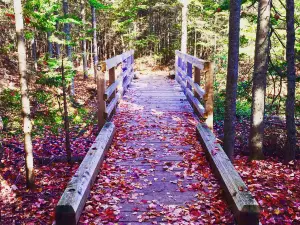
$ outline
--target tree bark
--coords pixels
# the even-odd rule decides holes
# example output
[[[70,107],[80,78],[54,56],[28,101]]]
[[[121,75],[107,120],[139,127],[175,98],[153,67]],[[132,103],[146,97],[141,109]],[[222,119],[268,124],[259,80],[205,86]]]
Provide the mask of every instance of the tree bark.
[[[92,20],[93,36],[93,54],[94,70],[94,78],[96,82],[97,76],[97,66],[98,62],[97,47],[97,41],[96,20],[96,16],[95,7],[91,6]]]
[[[36,42],[35,35],[31,41],[32,51],[32,56],[34,63],[34,68],[36,72],[37,70],[37,51]]]
[[[83,67],[83,71],[84,79],[87,79],[88,77],[87,61],[87,57],[86,48],[87,50],[85,35],[85,21],[86,23],[85,18],[86,13],[85,10],[85,1],[81,0],[81,16],[84,28],[83,27],[84,31],[84,34],[82,38],[82,51]]]
[[[65,139],[65,144],[67,156],[68,163],[71,163],[71,152],[70,137],[69,120],[68,114],[67,99],[65,74],[64,67],[64,60],[62,56],[62,79],[63,93],[64,111],[64,121]]]
[[[70,25],[69,23],[65,23],[64,26],[64,32],[66,36],[66,43],[67,41],[66,48],[66,53],[69,61],[72,62],[72,49],[70,44],[68,43],[71,41],[70,30]],[[64,16],[68,16],[68,0],[63,0],[63,8]],[[74,81],[74,77],[72,77],[70,92],[70,95],[73,96],[75,95],[75,88]]]
[[[50,40],[51,34],[52,36],[51,32],[47,32],[47,36],[48,48],[49,58],[52,58],[53,56],[53,45],[51,41]]]
[[[224,150],[230,159],[231,160],[233,159],[235,132],[236,107],[237,82],[238,78],[239,49],[239,42],[240,20],[240,16],[241,0],[231,0],[230,3],[229,31],[228,61],[227,70],[226,95],[225,104],[224,127]]]
[[[285,155],[285,161],[286,163],[290,161],[295,159],[296,145],[296,138],[295,115],[295,84],[296,80],[295,63],[295,39],[294,16],[294,0],[286,0],[286,14],[287,36],[286,49],[287,71],[287,89],[286,112],[286,119],[287,137],[287,141]]]
[[[24,139],[25,161],[26,179],[26,183],[28,188],[33,188],[35,183],[34,169],[33,164],[33,153],[32,149],[33,149],[31,137],[32,126],[30,118],[30,105],[28,89],[28,76],[26,72],[26,54],[24,34],[24,29],[22,9],[21,0],[14,0],[15,21],[16,29],[17,40],[18,50],[18,59],[20,79],[21,98],[22,106],[23,127]]]
[[[181,52],[186,53],[187,53],[187,22],[188,6],[188,0],[183,0],[182,15],[182,28],[181,45]]]
[[[56,57],[59,58],[60,56],[60,44],[59,43],[55,43],[56,53]],[[58,32],[59,28],[59,24],[57,20],[55,27],[56,25],[56,29]]]
[[[249,142],[250,155],[249,159],[252,160],[263,159],[263,147],[264,125],[265,94],[266,90],[266,79],[268,68],[269,49],[270,43],[270,35],[269,37],[270,25],[271,0],[260,0],[258,7],[258,20],[256,36],[255,54],[254,65],[253,81],[252,92],[252,105],[251,122]]]

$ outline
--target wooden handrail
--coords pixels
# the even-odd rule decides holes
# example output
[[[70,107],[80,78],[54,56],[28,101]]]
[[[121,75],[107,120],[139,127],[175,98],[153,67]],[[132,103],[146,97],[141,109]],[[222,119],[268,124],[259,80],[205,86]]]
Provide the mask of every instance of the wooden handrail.
[[[206,119],[206,123],[210,129],[213,129],[213,88],[214,70],[214,66],[213,62],[206,61],[187,54],[185,54],[177,50],[176,51],[175,74],[175,78],[181,86],[183,90],[186,95],[188,100],[198,115]],[[203,90],[200,86],[200,81],[201,79],[200,72],[205,72],[205,87]],[[201,98],[206,103],[204,107],[200,102]],[[194,79],[193,76],[193,68],[194,70]]]
[[[133,66],[134,62],[134,50],[131,50],[111,58],[103,62],[101,66],[103,70],[99,71],[97,84],[98,90],[98,126],[100,130],[105,123],[105,122],[109,120],[113,115],[119,101],[127,89],[133,78],[134,74],[134,70]],[[122,63],[122,71],[118,74],[116,74],[116,68]],[[109,74],[109,86],[107,87],[105,78],[107,73]]]

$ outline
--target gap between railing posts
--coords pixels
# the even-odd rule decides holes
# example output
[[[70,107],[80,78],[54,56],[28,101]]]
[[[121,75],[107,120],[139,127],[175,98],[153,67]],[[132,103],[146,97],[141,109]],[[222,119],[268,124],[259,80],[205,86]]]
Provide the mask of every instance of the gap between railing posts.
[[[98,110],[97,114],[98,122],[98,128],[101,129],[105,123],[111,119],[115,112],[118,103],[130,84],[134,76],[134,51],[130,50],[120,55],[118,55],[103,62],[101,62],[101,67],[98,71],[97,76],[97,104]],[[107,83],[107,77],[108,79],[108,86]]]
[[[199,117],[203,117],[208,127],[213,131],[213,110],[214,106],[213,102],[214,94],[213,96],[214,86],[213,88],[214,80],[214,63],[212,62],[206,61],[187,54],[185,54],[179,51],[176,51],[175,70],[175,77],[178,82],[181,86],[188,100],[192,106],[195,112]],[[201,88],[201,82],[203,79],[204,83],[204,89]],[[200,103],[203,98],[204,106]],[[202,75],[202,74],[206,74],[204,80]]]

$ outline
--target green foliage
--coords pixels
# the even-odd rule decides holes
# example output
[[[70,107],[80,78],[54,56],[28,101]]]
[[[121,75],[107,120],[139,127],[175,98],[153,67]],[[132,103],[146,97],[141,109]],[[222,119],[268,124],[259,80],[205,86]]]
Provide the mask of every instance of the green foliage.
[[[94,7],[96,9],[105,9],[103,10],[111,9],[111,5],[107,5],[103,4],[96,0],[89,0],[90,5]]]
[[[48,71],[45,71],[37,81],[38,84],[41,84],[46,85],[50,87],[61,87],[62,85],[62,64],[61,59],[51,58],[46,61],[45,61],[48,67]],[[67,59],[63,59],[64,61],[64,71],[67,84],[71,84],[70,83],[76,74],[76,72],[73,68],[73,64]]]

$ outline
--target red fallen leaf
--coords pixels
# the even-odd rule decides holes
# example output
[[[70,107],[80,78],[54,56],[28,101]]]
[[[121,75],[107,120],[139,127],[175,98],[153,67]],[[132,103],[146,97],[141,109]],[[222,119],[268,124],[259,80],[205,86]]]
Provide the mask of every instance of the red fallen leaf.
[[[132,210],[136,212],[140,211],[141,210],[137,207],[133,208]]]
[[[200,210],[192,209],[190,212],[191,215],[195,217],[200,217],[201,213],[198,211]]]
[[[288,213],[292,215],[293,213],[294,215],[294,212],[292,208],[288,207]]]
[[[25,23],[27,23],[27,24],[31,22],[29,18],[27,17],[25,17]]]
[[[239,191],[244,191],[244,189],[241,185],[239,188],[238,186]]]
[[[185,189],[184,188],[180,188],[179,191],[181,192],[185,192]]]
[[[144,199],[143,199],[140,201],[144,204],[147,204],[148,201]]]
[[[15,19],[15,15],[10,13],[5,13],[6,16],[11,18],[14,19]]]

